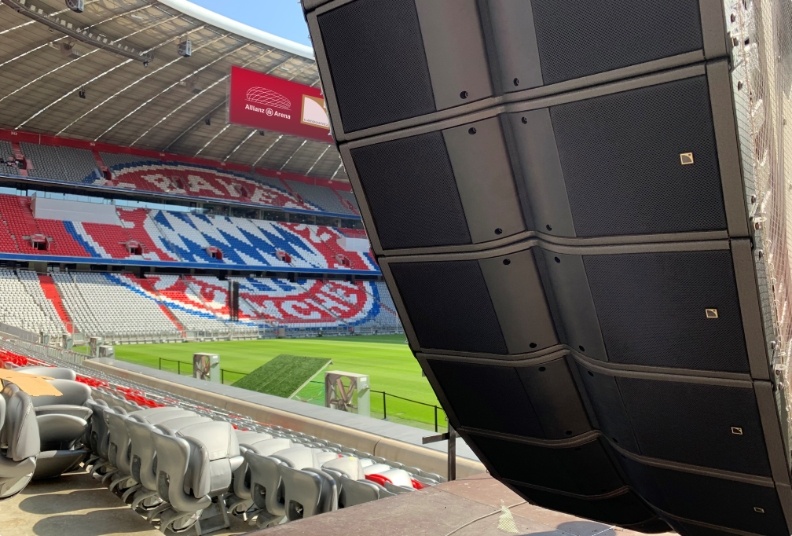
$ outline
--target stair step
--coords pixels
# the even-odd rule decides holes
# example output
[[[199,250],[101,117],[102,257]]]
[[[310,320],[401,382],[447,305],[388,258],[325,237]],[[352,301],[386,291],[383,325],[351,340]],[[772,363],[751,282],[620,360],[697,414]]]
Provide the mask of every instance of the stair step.
[[[48,275],[39,275],[39,281],[46,298],[50,300],[53,304],[57,313],[64,324],[67,330],[70,334],[74,332],[72,321],[67,311],[52,277]]]

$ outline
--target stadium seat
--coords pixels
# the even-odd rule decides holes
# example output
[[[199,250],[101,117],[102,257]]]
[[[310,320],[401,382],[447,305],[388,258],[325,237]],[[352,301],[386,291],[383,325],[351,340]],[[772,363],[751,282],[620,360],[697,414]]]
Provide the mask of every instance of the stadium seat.
[[[15,371],[22,373],[47,377],[55,379],[76,380],[76,373],[71,369],[60,367],[32,366],[27,367],[21,367]]]
[[[152,434],[157,454],[157,468],[158,490],[161,498],[170,504],[170,509],[161,513],[161,528],[183,529],[191,520],[202,524],[199,530],[208,532],[229,526],[228,514],[225,504],[225,495],[231,488],[234,471],[242,464],[238,442],[233,428],[228,422],[212,421],[192,424],[179,429],[174,437],[160,428]],[[209,515],[200,515],[211,504],[215,510]]]
[[[268,456],[282,450],[293,447],[291,440],[284,438],[272,438],[269,434],[253,433],[238,434],[240,453],[244,456],[245,452],[250,451],[262,456]],[[250,468],[246,457],[235,472],[233,480],[233,491],[236,498],[229,509],[233,514],[246,516],[253,505]]]
[[[62,394],[58,395],[46,395],[33,397],[33,404],[37,415],[56,414],[64,414],[76,416],[85,420],[91,417],[92,411],[86,404],[90,398],[91,394],[91,388],[84,384],[73,380],[63,379],[54,379],[48,382]]]
[[[339,508],[345,508],[387,497],[395,495],[384,488],[373,482],[349,478],[344,475],[339,476],[340,483]]]
[[[335,480],[329,475],[318,469],[312,468],[295,469],[283,464],[279,465],[284,491],[284,502],[286,506],[286,516],[289,521],[310,517],[319,514],[332,511],[338,509],[338,490]]]
[[[184,438],[153,430],[151,436],[154,448],[158,452],[157,473],[157,491],[161,499],[167,503],[167,509],[162,513],[161,526],[163,530],[183,531],[189,528],[197,522],[201,512],[212,504],[205,476],[208,463],[207,453]]]
[[[0,409],[4,416],[0,432],[0,442],[4,447],[0,452],[0,499],[6,499],[15,495],[24,489],[31,479],[36,468],[36,462],[40,452],[40,439],[38,425],[36,421],[30,396],[11,383],[7,383],[3,389]]]
[[[44,479],[56,477],[77,467],[88,455],[88,451],[83,445],[81,441],[88,429],[88,423],[85,419],[69,414],[50,413],[37,416],[41,444],[33,479]]]

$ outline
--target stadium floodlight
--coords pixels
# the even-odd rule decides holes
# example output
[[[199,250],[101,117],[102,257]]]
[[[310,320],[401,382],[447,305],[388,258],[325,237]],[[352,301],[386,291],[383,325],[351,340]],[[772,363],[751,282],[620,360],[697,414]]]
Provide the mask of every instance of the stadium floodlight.
[[[190,57],[192,52],[192,45],[191,40],[187,39],[186,40],[179,42],[177,48],[179,56],[186,57]]]
[[[84,0],[65,0],[66,6],[73,11],[81,14],[84,10]]]

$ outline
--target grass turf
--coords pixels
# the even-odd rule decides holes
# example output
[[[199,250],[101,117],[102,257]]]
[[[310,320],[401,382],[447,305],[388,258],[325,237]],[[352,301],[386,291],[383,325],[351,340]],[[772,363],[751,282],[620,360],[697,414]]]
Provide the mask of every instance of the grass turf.
[[[307,357],[283,354],[276,357],[247,375],[234,382],[232,386],[286,398],[290,398],[300,390],[304,385],[329,364],[331,360],[324,358]]]
[[[162,369],[176,372],[180,361],[182,374],[191,374],[193,354],[199,352],[219,354],[225,383],[232,383],[281,354],[288,354],[332,359],[333,363],[327,370],[337,370],[368,375],[371,389],[371,416],[382,418],[387,411],[387,419],[423,426],[430,429],[434,429],[436,396],[411,353],[403,335],[378,335],[369,336],[258,340],[250,341],[223,341],[167,344],[121,345],[115,347],[116,358],[158,369],[162,358]],[[296,398],[324,405],[324,391],[322,383],[313,383],[300,391]],[[437,409],[439,429],[445,428],[445,413]],[[389,395],[385,398],[380,392],[385,392]],[[323,380],[321,375],[315,380]]]

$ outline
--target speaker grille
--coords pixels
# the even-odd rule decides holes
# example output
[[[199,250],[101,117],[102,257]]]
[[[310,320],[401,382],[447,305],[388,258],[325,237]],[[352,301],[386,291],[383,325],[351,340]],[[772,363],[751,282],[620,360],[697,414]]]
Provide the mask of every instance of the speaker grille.
[[[557,490],[578,495],[594,496],[612,492],[623,487],[624,483],[598,440],[577,447],[561,448],[548,448],[486,437],[474,436],[473,441],[491,463],[499,477],[549,489]]]
[[[501,354],[508,352],[503,334],[480,267],[477,261],[390,264],[390,268],[421,347],[427,349],[440,349]]]
[[[771,476],[760,418],[753,389],[696,384],[683,382],[653,381],[624,378],[617,378],[626,411],[635,432],[642,454],[646,456],[747,474]],[[734,434],[733,427],[739,429],[739,434]]]
[[[531,403],[524,386],[514,368],[458,363],[436,360],[431,360],[430,366],[444,392],[452,402],[452,407],[458,419],[468,427],[537,438],[545,437],[538,417]],[[493,396],[494,391],[498,391],[498,396]],[[483,406],[487,408],[486,412],[482,411]]]
[[[430,113],[436,111],[430,76],[414,0],[358,0],[319,16],[318,20],[329,63],[341,116],[346,133]]]
[[[523,497],[528,498],[532,503],[544,508],[571,513],[581,517],[615,525],[630,526],[647,522],[656,519],[654,513],[634,494],[627,490],[622,494],[602,499],[592,500],[556,494],[526,486],[512,485]]]
[[[584,262],[609,361],[617,363],[745,373],[749,370],[733,267],[730,251],[718,251],[585,256]],[[708,318],[707,310],[717,311],[717,318]]]
[[[726,229],[726,221],[707,80],[704,76],[572,103],[551,108],[552,120],[577,235],[583,237],[646,234]],[[693,153],[693,165],[682,165],[682,154]]]
[[[382,247],[388,249],[470,244],[471,238],[455,179],[442,133],[436,132],[429,134],[358,148],[351,151],[359,177],[366,195]]]
[[[605,2],[582,2],[578,0],[531,0],[544,82],[547,85],[630,66],[701,49],[703,44],[698,0],[612,0]]]
[[[623,456],[621,464],[636,489],[650,504],[671,515],[762,535],[780,535],[789,533],[775,489],[769,484],[764,486],[738,481],[676,471],[647,465]]]

